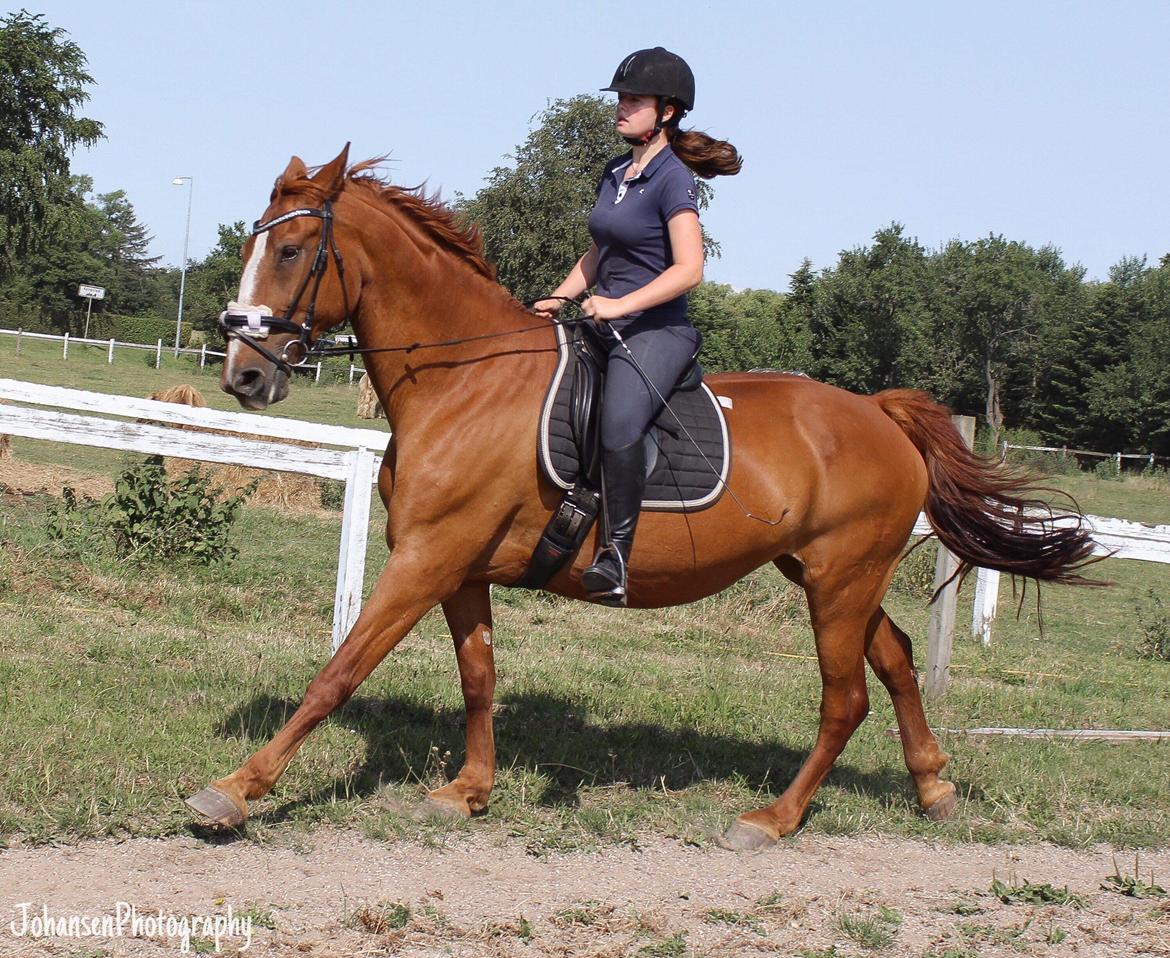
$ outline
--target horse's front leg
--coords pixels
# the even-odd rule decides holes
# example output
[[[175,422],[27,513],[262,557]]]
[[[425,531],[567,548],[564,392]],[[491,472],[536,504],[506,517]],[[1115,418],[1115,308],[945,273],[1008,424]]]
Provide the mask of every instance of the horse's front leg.
[[[187,804],[201,815],[228,827],[241,827],[248,815],[247,801],[265,796],[272,788],[313,728],[346,702],[361,683],[430,608],[456,591],[463,573],[441,570],[431,561],[421,561],[419,552],[399,548],[392,554],[360,616],[341,647],[309,685],[303,702],[281,730],[239,769],[187,799]]]
[[[442,604],[454,642],[466,711],[466,758],[456,780],[428,794],[421,811],[439,815],[452,814],[467,817],[486,808],[494,781],[495,753],[492,720],[492,706],[496,679],[493,654],[490,591],[487,583],[468,583]]]

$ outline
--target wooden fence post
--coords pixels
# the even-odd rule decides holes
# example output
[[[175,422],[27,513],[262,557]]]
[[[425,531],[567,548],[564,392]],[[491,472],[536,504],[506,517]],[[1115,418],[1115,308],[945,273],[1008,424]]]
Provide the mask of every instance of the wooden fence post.
[[[200,367],[201,369],[205,368],[206,362],[206,343],[201,344],[200,357]]]
[[[155,365],[156,369],[160,368],[161,364],[162,340],[161,338],[157,340],[156,353],[156,363]]]
[[[70,334],[66,332],[63,338],[63,360],[68,360],[68,351]]]
[[[16,335],[16,348],[15,352],[18,357],[21,355],[21,348],[22,342],[23,328],[19,328]]]
[[[108,351],[107,362],[112,365],[114,355],[115,339],[111,338],[108,345]]]
[[[932,604],[929,624],[926,672],[924,689],[927,696],[935,697],[945,693],[949,682],[949,669],[952,650],[958,591],[957,582],[951,581],[938,595]],[[934,581],[936,591],[955,574],[960,560],[939,543]],[[967,416],[953,416],[952,420],[968,448],[973,448],[975,428],[975,418]]]

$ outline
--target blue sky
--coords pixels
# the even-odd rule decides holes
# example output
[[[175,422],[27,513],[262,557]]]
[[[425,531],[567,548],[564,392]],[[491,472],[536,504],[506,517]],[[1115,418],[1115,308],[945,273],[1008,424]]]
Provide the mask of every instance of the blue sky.
[[[787,288],[789,276],[806,256],[820,269],[894,219],[929,247],[995,232],[1036,245],[1051,243],[1097,278],[1125,254],[1157,258],[1170,251],[1170,195],[1167,190],[1170,5],[1164,2],[993,2],[967,3],[609,2],[391,3],[372,0],[157,3],[30,0],[27,8],[66,30],[88,55],[95,84],[86,114],[106,123],[107,141],[75,155],[74,170],[92,175],[98,192],[123,188],[155,236],[154,252],[176,265],[182,256],[186,188],[170,184],[175,175],[194,175],[191,257],[201,257],[215,242],[217,224],[260,215],[273,179],[294,152],[313,164],[331,159],[348,139],[353,159],[390,152],[394,181],[472,193],[528,132],[530,120],[551,101],[606,86],[617,62],[631,50],[660,43],[688,58],[697,76],[697,104],[687,123],[734,141],[746,158],[741,176],[720,180],[704,223],[723,246],[723,258],[708,264],[707,278],[739,287]]]

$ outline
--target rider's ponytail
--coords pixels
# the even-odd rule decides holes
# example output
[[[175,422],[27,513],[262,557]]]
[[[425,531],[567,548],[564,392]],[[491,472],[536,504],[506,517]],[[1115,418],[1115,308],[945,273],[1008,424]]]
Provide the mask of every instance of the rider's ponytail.
[[[697,175],[705,179],[720,175],[734,175],[741,171],[742,158],[737,149],[728,141],[715,139],[705,133],[694,130],[680,130],[677,123],[669,121],[664,126],[672,150],[679,159]]]

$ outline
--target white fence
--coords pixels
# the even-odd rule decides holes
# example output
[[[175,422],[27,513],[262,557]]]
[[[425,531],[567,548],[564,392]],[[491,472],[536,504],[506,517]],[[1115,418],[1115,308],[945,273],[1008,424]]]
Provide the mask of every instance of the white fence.
[[[1081,518],[1089,529],[1094,543],[1094,555],[1170,564],[1170,525],[1149,524],[1128,520],[1087,515]],[[990,645],[992,624],[996,616],[1000,572],[979,567],[976,571],[977,578],[971,631],[985,646]],[[929,535],[932,530],[924,515],[920,515],[913,530],[913,535]]]
[[[360,613],[372,484],[376,479],[381,460],[373,451],[384,449],[389,433],[240,413],[230,413],[153,401],[0,379],[0,418],[0,434],[306,474],[345,481],[346,485],[332,636],[335,651]],[[1084,516],[1093,536],[1095,554],[1170,564],[1170,525],[1153,525],[1121,519]],[[927,658],[928,688],[940,693],[946,686],[956,590],[953,586],[935,605]],[[1000,573],[978,569],[971,633],[988,646],[997,608]],[[173,429],[111,417],[125,417],[239,433],[312,442],[342,449],[314,449],[209,433]],[[940,557],[935,583],[948,577],[947,553]],[[924,535],[932,531],[924,515],[918,518],[913,534]],[[948,633],[941,647],[936,638],[942,630]],[[91,415],[75,415],[58,409],[79,411]]]
[[[1066,446],[1058,447],[1035,446],[1011,444],[1003,440],[1000,447],[1000,459],[1005,459],[1009,450],[1016,450],[1047,453],[1059,455],[1062,459],[1086,457],[1114,461],[1116,470],[1120,474],[1123,460],[1134,460],[1144,462],[1148,468],[1153,468],[1160,462],[1170,462],[1170,458],[1156,455],[1152,452],[1140,453],[1124,453],[1120,452],[1108,453],[1070,448]]]
[[[144,351],[155,354],[155,368],[160,368],[164,350],[176,356],[183,355],[199,358],[199,367],[204,369],[209,358],[224,358],[226,353],[209,348],[204,344],[198,348],[184,347],[177,350],[172,347],[164,346],[164,339],[158,339],[154,345],[121,342],[114,339],[100,339],[76,337],[67,333],[62,335],[27,332],[23,330],[0,329],[0,336],[14,337],[16,354],[20,356],[22,341],[27,340],[57,342],[61,344],[62,360],[68,360],[70,346],[87,346],[100,347],[106,351],[107,364],[113,364],[116,349],[126,349]],[[365,374],[365,369],[350,362],[348,370],[348,381],[351,385]],[[319,383],[322,369],[321,361],[304,367],[307,373],[312,372],[314,381]]]
[[[346,482],[332,633],[334,651],[346,636],[360,612],[372,487],[381,463],[380,455],[390,436],[385,432],[320,424],[267,416],[224,412],[169,403],[0,379],[0,434],[311,475]],[[281,440],[301,440],[339,448],[307,448],[237,436],[173,429],[134,420],[205,428]],[[75,410],[89,415],[58,411]]]

